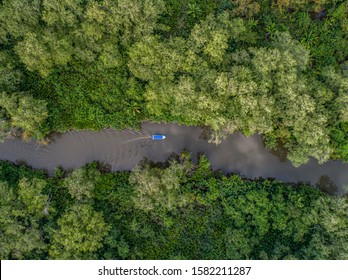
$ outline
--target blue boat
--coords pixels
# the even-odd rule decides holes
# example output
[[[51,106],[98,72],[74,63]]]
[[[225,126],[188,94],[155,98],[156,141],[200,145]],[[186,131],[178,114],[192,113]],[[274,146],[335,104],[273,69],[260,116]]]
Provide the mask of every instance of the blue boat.
[[[162,140],[163,140],[167,137],[164,135],[158,134],[154,134],[153,136],[152,134],[152,139],[157,141]]]

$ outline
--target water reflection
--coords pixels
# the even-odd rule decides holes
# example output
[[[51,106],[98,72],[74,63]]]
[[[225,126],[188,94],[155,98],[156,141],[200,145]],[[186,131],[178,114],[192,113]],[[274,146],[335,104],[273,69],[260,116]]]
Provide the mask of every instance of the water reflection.
[[[261,137],[257,134],[247,138],[239,132],[231,135],[219,145],[208,143],[209,131],[196,127],[186,127],[173,124],[143,123],[141,131],[105,129],[99,132],[79,131],[73,131],[54,137],[52,142],[45,147],[35,142],[24,142],[17,139],[9,139],[0,144],[0,159],[13,161],[23,161],[34,168],[47,169],[52,175],[56,167],[60,166],[66,169],[76,168],[93,161],[99,161],[110,165],[112,170],[130,170],[138,163],[145,158],[155,161],[164,161],[174,153],[180,154],[185,148],[194,155],[205,153],[211,162],[213,169],[220,169],[227,173],[233,172],[249,178],[267,177],[274,178],[286,182],[309,182],[323,190],[332,193],[337,193],[347,192],[341,187],[348,184],[348,164],[336,161],[330,161],[320,166],[314,159],[296,169],[286,158],[286,151],[280,144],[276,151],[272,152],[265,148]],[[155,133],[167,135],[166,139],[162,141],[153,141],[150,136]]]
[[[335,183],[331,180],[329,176],[325,175],[321,175],[316,185],[319,189],[325,192],[330,194],[334,194],[338,193],[338,188]]]
[[[273,150],[271,150],[272,155],[276,156],[279,160],[281,162],[286,162],[287,160],[288,150],[284,147],[284,143],[282,141],[278,141],[278,142],[275,149]]]

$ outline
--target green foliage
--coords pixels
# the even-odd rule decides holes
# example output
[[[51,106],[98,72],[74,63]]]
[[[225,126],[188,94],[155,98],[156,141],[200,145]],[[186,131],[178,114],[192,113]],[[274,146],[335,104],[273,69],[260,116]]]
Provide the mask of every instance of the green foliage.
[[[7,92],[11,92],[19,90],[19,85],[20,85],[23,78],[23,74],[16,66],[16,59],[12,53],[8,51],[0,51],[0,86],[3,90]]]
[[[68,188],[69,192],[73,199],[77,201],[81,201],[81,202],[90,200],[93,196],[93,193],[96,186],[96,181],[100,177],[100,173],[94,169],[86,169],[78,169],[72,172],[64,181],[64,185]]]
[[[42,193],[47,184],[45,180],[41,179],[34,178],[34,179],[30,181],[26,178],[24,178],[18,183],[19,188],[18,193],[19,197],[25,205],[29,214],[35,215],[37,217],[41,218],[46,215],[50,212],[49,205],[49,200],[48,195]]]
[[[25,39],[16,45],[15,50],[21,60],[26,66],[29,71],[38,71],[43,77],[47,77],[54,67],[54,66],[65,65],[70,61],[71,53],[69,43],[66,39],[60,39],[56,37],[51,33],[45,34],[39,36],[34,33],[29,33],[25,35]]]
[[[44,81],[38,85],[37,93],[41,95],[48,100],[48,109],[51,112],[47,120],[47,125],[51,131],[65,131],[71,129],[101,129],[107,127],[122,128],[138,126],[140,120],[144,118],[142,90],[138,82],[132,78],[127,79],[127,73],[120,69],[103,69],[97,65],[77,65],[76,67],[66,71],[62,69],[51,75],[49,79]]]
[[[233,11],[234,14],[238,16],[244,16],[249,18],[254,16],[254,15],[258,14],[260,10],[260,6],[258,2],[254,0],[231,0],[234,6]]]
[[[221,172],[215,173],[210,169],[210,164],[205,156],[200,156],[196,165],[191,161],[188,152],[183,152],[179,162],[173,161],[165,167],[147,165],[130,172],[103,172],[98,170],[98,164],[92,164],[69,173],[49,178],[39,172],[0,161],[0,196],[0,258],[5,259],[194,259],[348,259],[348,240],[347,197],[330,196],[311,186],[305,185],[288,185],[272,180],[246,180],[237,175],[224,176]],[[60,192],[68,186],[71,196]]]
[[[183,42],[178,40],[176,41],[170,41],[166,44],[159,41],[159,37],[151,36],[143,38],[143,40],[132,47],[129,55],[131,60],[129,66],[132,73],[138,78],[149,81],[156,80],[174,80],[174,73],[180,71],[184,62],[184,58],[183,53],[180,53],[180,49],[176,50]]]
[[[53,230],[52,237],[52,245],[50,246],[49,253],[50,257],[54,259],[87,259],[94,258],[93,252],[94,254],[102,245],[103,238],[108,234],[109,228],[104,221],[102,214],[94,211],[90,205],[78,204],[69,208],[58,221],[59,229]]]
[[[39,1],[3,0],[0,5],[0,138],[21,134],[25,137],[41,138],[53,132],[62,132],[72,129],[101,129],[107,127],[122,128],[137,127],[144,120],[160,121],[209,127],[211,131],[211,142],[218,143],[229,134],[239,130],[246,135],[261,133],[271,148],[278,142],[282,142],[288,151],[288,158],[297,166],[308,161],[309,157],[315,157],[320,163],[332,158],[345,159],[344,143],[337,143],[334,135],[345,138],[344,131],[337,132],[337,127],[348,120],[347,81],[346,72],[348,55],[347,40],[348,29],[347,2],[342,0],[281,0],[277,1],[231,0],[212,1],[204,0],[144,0],[87,0]]]
[[[159,19],[161,29],[165,36],[183,36],[185,37],[189,35],[190,31],[199,21],[203,19],[208,15],[212,13],[217,9],[220,9],[223,1],[197,0],[165,0],[165,8]]]
[[[306,8],[310,10],[314,9],[315,12],[318,12],[322,10],[327,2],[330,2],[330,0],[309,0],[311,1],[305,0],[291,0],[293,1],[285,0],[280,0],[276,1],[271,1],[274,2],[274,6],[279,12],[284,13],[290,8],[296,10],[300,10]]]
[[[140,258],[160,259],[179,254],[189,259],[319,259],[323,257],[327,259],[344,258],[348,248],[344,244],[348,237],[348,231],[342,227],[347,224],[346,216],[347,202],[342,198],[334,198],[324,195],[317,190],[303,186],[286,186],[278,182],[266,180],[254,181],[244,180],[236,175],[229,177],[215,177],[209,170],[209,163],[203,156],[199,161],[199,165],[186,170],[186,182],[180,184],[186,186],[186,192],[190,192],[190,202],[183,207],[178,205],[164,216],[157,216],[162,210],[154,207],[151,211],[146,210],[147,216],[134,216],[131,222],[133,233],[127,236],[128,244],[134,242],[138,245],[136,255]],[[335,232],[334,224],[338,226],[339,236],[335,242],[329,232]],[[155,222],[144,224],[143,218],[150,221],[156,217]],[[322,211],[321,203],[325,203],[327,211]],[[147,241],[143,242],[142,236],[146,236]],[[327,213],[338,213],[332,216]],[[342,246],[340,251],[336,246]],[[155,206],[158,201],[153,201]],[[154,171],[159,169],[154,167]]]
[[[35,178],[42,179],[46,177],[45,172],[42,170],[34,170],[23,165],[17,166],[13,165],[13,164],[6,161],[0,161],[0,176],[1,180],[7,181],[9,185],[14,188],[18,187],[19,182],[20,180],[25,178],[30,180]]]
[[[182,192],[180,184],[184,175],[182,167],[180,164],[173,162],[170,167],[163,170],[159,168],[151,168],[148,166],[142,169],[138,167],[133,171],[129,179],[131,184],[134,185],[135,189],[134,203],[135,207],[147,212],[155,209],[160,212],[163,211],[169,211],[180,206],[184,206],[187,202],[187,197]]]
[[[40,12],[40,8],[41,0],[4,0],[1,2],[0,17],[0,33],[0,43],[2,44],[11,43],[12,40],[19,40],[29,33],[39,30]]]
[[[1,198],[0,203],[0,259],[33,259],[42,258],[47,249],[47,245],[44,241],[43,232],[39,224],[40,220],[45,214],[42,210],[43,203],[46,201],[46,197],[40,197],[32,201],[34,193],[40,192],[42,186],[35,185],[33,190],[26,190],[26,181],[21,181],[20,186],[20,194],[19,198],[13,188],[8,185],[6,181],[0,181],[0,194]]]
[[[40,127],[41,129],[43,123],[46,119],[48,115],[47,111],[46,102],[41,100],[36,100],[31,96],[26,93],[20,92],[9,95],[3,92],[0,96],[0,106],[5,112],[6,117],[9,121],[13,127],[21,129],[25,133],[29,136],[40,138],[43,136],[40,132]]]
[[[42,139],[47,133],[75,129],[89,129],[138,127],[143,119],[209,127],[211,131],[211,142],[218,143],[231,132],[240,131],[247,135],[261,133],[270,149],[281,143],[287,150],[288,157],[296,166],[307,162],[312,155],[321,163],[331,158],[348,160],[348,130],[347,33],[348,29],[347,2],[339,0],[254,1],[226,0],[222,1],[192,0],[139,1],[135,0],[72,0],[54,1],[2,0],[0,4],[0,138],[17,135]],[[0,258],[5,259],[33,259],[37,258],[74,259],[105,258],[138,259],[347,259],[347,201],[343,198],[328,196],[308,186],[290,186],[271,180],[248,181],[234,175],[228,177],[212,172],[207,158],[201,155],[196,166],[184,152],[179,162],[171,162],[166,169],[148,165],[131,172],[106,173],[98,171],[96,163],[68,174],[60,170],[53,179],[24,167],[17,167],[5,162],[0,162]]]
[[[83,12],[83,0],[65,0],[57,2],[58,1],[54,1],[42,0],[42,10],[43,8],[42,16],[43,20],[50,26],[60,26],[71,27],[79,23],[79,17],[83,16],[82,10]]]
[[[335,149],[335,154],[333,155],[337,158],[342,159],[347,162],[348,160],[348,123],[346,122],[342,122],[338,124],[338,126],[332,131],[331,136],[332,141]]]

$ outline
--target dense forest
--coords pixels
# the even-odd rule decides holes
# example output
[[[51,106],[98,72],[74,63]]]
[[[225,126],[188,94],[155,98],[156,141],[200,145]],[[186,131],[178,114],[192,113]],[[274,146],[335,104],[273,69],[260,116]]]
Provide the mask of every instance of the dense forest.
[[[328,195],[313,187],[301,184],[288,185],[272,180],[248,180],[236,175],[225,176],[220,172],[212,172],[208,159],[202,155],[194,165],[188,151],[160,166],[145,161],[131,172],[109,172],[108,167],[97,163],[69,172],[58,169],[53,177],[47,177],[44,172],[0,161],[0,259],[348,259],[348,239],[347,198]]]
[[[322,162],[332,158],[348,161],[348,1],[335,0],[95,0],[0,0],[0,137],[17,136],[42,140],[54,133],[73,129],[136,128],[145,120],[204,126],[210,129],[210,142],[219,143],[230,133],[240,131],[247,135],[261,133],[268,148],[275,148],[280,145],[288,150],[288,157],[296,167],[306,162],[311,156]]]

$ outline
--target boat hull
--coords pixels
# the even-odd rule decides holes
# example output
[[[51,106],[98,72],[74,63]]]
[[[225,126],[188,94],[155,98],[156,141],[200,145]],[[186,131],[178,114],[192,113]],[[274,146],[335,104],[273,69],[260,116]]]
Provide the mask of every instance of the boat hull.
[[[151,136],[152,140],[158,141],[163,140],[167,137],[164,135],[158,134],[154,134],[153,136],[152,134],[152,138]]]

